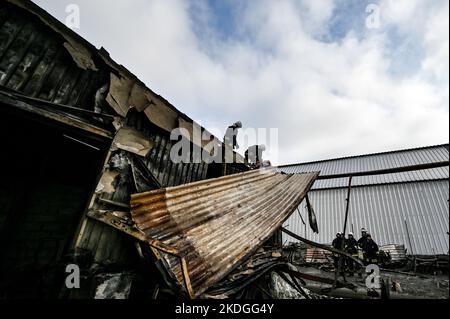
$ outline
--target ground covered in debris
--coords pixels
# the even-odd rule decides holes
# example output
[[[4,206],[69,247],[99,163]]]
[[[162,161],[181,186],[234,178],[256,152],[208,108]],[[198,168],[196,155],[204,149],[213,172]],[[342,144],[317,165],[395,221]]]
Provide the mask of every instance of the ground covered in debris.
[[[428,274],[402,274],[385,271],[381,271],[380,275],[383,280],[390,283],[389,288],[389,297],[393,299],[449,299],[449,275],[441,274],[432,275]],[[365,276],[360,277],[356,275],[352,277],[345,276],[345,282],[341,276],[337,279],[341,283],[337,289],[332,289],[333,285],[328,283],[320,283],[311,281],[306,279],[306,287],[317,293],[322,293],[329,296],[344,298],[354,298],[361,299],[370,298],[366,293],[366,287]],[[333,269],[324,270],[311,266],[298,267],[299,272],[324,278],[334,281],[335,275]]]
[[[449,275],[420,275],[412,276],[401,274],[389,273],[383,272],[382,277],[389,277],[391,282],[400,284],[396,287],[397,293],[392,292],[390,297],[395,298],[397,294],[405,298],[412,298],[449,299]]]

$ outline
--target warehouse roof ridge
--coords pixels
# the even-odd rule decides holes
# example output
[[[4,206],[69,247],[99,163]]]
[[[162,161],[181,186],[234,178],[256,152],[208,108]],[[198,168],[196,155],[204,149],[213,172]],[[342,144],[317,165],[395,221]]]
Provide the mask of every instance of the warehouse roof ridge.
[[[433,145],[416,147],[386,151],[383,151],[370,153],[355,155],[344,156],[318,160],[302,162],[294,163],[279,165],[279,168],[291,167],[295,166],[311,164],[317,164],[342,160],[360,158],[376,156],[381,155],[388,155],[398,153],[402,153],[410,151],[417,151],[438,148],[446,148],[449,152],[449,143],[444,143],[442,144],[437,144]]]

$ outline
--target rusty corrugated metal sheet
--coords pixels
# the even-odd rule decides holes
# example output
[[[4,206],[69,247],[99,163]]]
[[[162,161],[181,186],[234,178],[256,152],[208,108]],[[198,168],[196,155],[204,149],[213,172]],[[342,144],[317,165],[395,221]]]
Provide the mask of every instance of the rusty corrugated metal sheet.
[[[164,252],[165,260],[175,279],[184,286],[192,298],[197,297],[207,290],[210,286],[224,277],[236,266],[251,254],[281,226],[303,199],[317,177],[318,173],[296,174],[281,174],[272,169],[267,169],[236,174],[208,180],[132,195],[131,203],[132,217],[138,229],[144,233],[150,244]]]
[[[309,263],[321,263],[319,264],[330,263],[331,260],[332,262],[332,253],[326,250],[320,248],[314,247],[309,247],[308,249],[307,247],[306,258],[306,262]]]

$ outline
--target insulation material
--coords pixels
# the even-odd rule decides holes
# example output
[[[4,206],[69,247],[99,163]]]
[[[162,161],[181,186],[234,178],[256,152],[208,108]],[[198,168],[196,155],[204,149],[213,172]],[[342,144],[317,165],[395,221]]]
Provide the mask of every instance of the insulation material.
[[[96,277],[102,282],[97,286],[94,299],[128,299],[130,293],[132,282],[134,275],[127,273],[115,273],[113,274],[101,274]]]
[[[105,193],[114,193],[115,191],[114,181],[119,174],[119,172],[115,171],[105,171],[102,176],[98,184],[96,189],[96,193],[104,192]]]
[[[116,74],[111,73],[110,78],[110,88],[106,100],[113,109],[120,115],[124,117],[127,115],[128,111],[131,107],[128,103],[130,92],[133,84],[132,81],[124,77],[120,78],[115,75]]]
[[[173,110],[169,107],[165,105],[157,100],[152,100],[152,102],[144,111],[150,121],[154,124],[160,127],[169,132],[171,132],[174,128],[178,127],[178,114]]]
[[[282,278],[276,272],[272,272],[270,276],[271,289],[272,295],[275,299],[305,299],[305,298],[300,292],[295,289],[287,282]],[[305,288],[302,289],[306,290]]]
[[[131,128],[127,127],[123,127],[119,129],[114,139],[113,144],[117,148],[145,157],[152,148],[154,144],[150,140],[141,133]]]
[[[82,46],[75,42],[66,42],[65,41],[64,46],[71,56],[74,61],[77,65],[79,67],[84,70],[92,70],[96,71],[97,69],[92,59],[90,52],[87,50]]]

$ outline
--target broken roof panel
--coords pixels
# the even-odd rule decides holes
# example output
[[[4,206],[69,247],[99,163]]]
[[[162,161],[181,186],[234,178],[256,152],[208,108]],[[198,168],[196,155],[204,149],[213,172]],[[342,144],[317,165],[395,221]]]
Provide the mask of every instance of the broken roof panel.
[[[213,179],[132,195],[131,203],[132,217],[137,227],[146,237],[150,244],[165,253],[165,261],[174,278],[184,287],[192,298],[197,297],[207,290],[211,285],[220,280],[261,246],[282,224],[291,214],[303,199],[319,174],[318,173],[296,174],[286,174],[277,172],[273,169],[264,169],[235,174]]]

